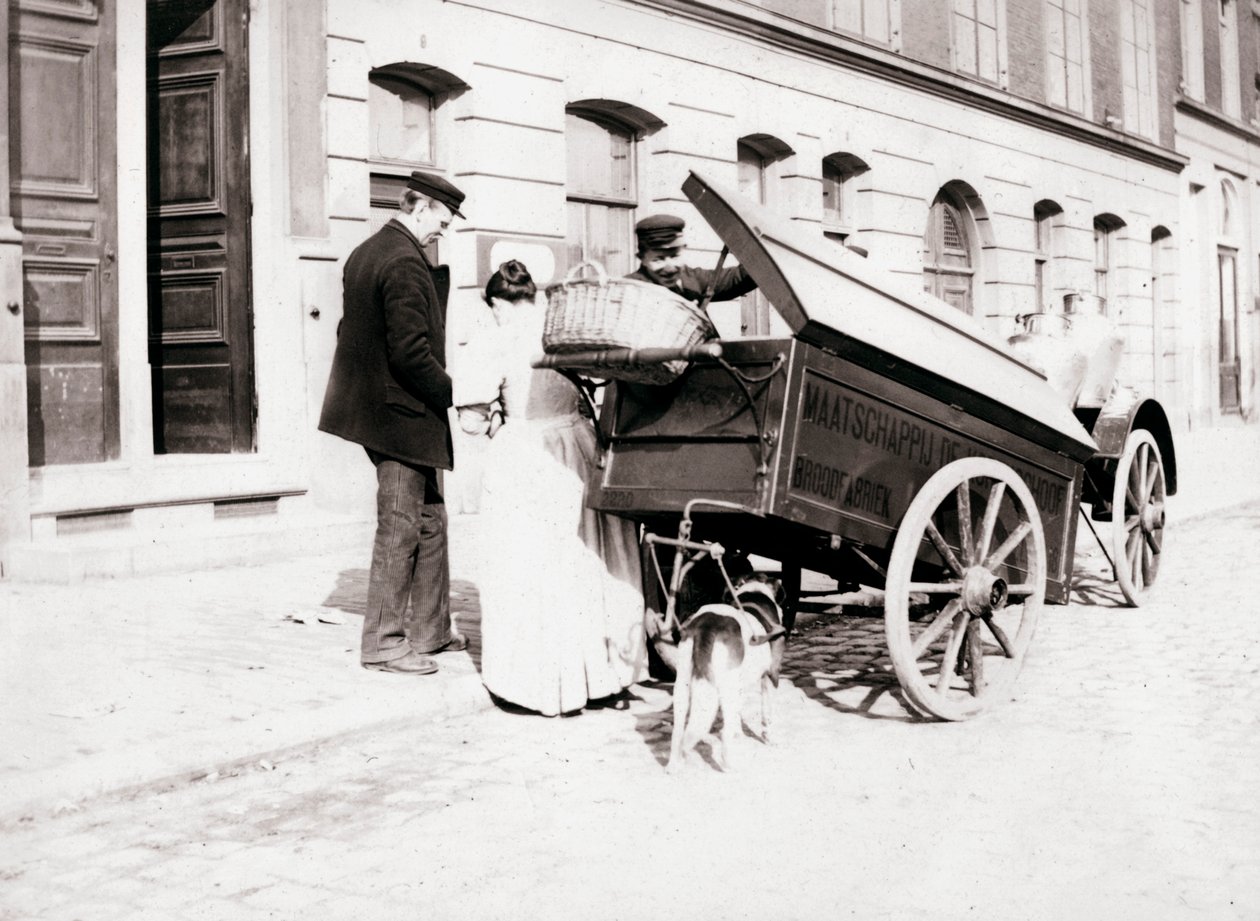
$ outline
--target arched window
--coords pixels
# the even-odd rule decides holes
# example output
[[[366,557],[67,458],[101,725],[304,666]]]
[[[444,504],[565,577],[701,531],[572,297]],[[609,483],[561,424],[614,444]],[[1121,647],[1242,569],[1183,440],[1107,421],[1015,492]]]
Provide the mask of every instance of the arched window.
[[[663,126],[663,122],[643,110],[606,100],[589,100],[567,106],[565,126],[566,162],[566,192],[568,223],[566,239],[570,266],[589,260],[598,261],[610,274],[619,275],[629,273],[635,267],[634,224],[638,202],[637,149],[639,137]]]
[[[399,163],[409,165],[432,165],[434,161],[433,136],[433,114],[436,107],[432,93],[406,79],[385,74],[375,74],[369,80],[369,118],[370,122],[369,159],[375,163]]]
[[[754,134],[741,137],[737,143],[737,179],[739,192],[758,203],[774,207],[777,197],[778,164],[794,154],[793,148],[770,134]],[[770,303],[760,291],[754,291],[740,299],[742,334],[750,336],[765,335],[770,332]]]
[[[858,229],[856,221],[857,202],[853,179],[869,169],[868,165],[858,157],[847,153],[834,153],[822,159],[822,223],[825,236],[843,242]]]
[[[971,314],[974,310],[973,281],[975,272],[976,236],[966,203],[956,191],[946,187],[939,192],[931,207],[925,241],[924,289],[962,311]]]
[[[1094,274],[1093,293],[1107,303],[1113,293],[1114,243],[1116,232],[1126,223],[1114,214],[1101,214],[1096,216],[1093,223],[1094,241],[1093,270]]]
[[[1035,234],[1034,263],[1035,308],[1039,311],[1051,311],[1057,303],[1058,287],[1055,276],[1057,251],[1055,233],[1063,212],[1058,204],[1049,200],[1041,200],[1034,207]]]
[[[398,63],[374,69],[369,76],[368,115],[368,162],[370,177],[370,226],[372,231],[379,229],[396,212],[401,194],[412,171],[417,169],[441,172],[438,114],[440,107],[455,94],[468,88],[462,80],[439,68],[411,63]],[[430,258],[437,259],[435,247]]]
[[[795,153],[791,147],[774,136],[766,134],[754,134],[741,137],[737,143],[737,176],[739,192],[762,204],[772,204],[775,199],[777,173],[776,164]]]

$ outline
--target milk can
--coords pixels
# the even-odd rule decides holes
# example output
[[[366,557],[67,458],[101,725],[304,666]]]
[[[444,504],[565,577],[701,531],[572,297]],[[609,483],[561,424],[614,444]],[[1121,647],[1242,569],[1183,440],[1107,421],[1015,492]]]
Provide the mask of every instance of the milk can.
[[[1008,339],[1008,344],[1020,358],[1043,373],[1052,387],[1063,396],[1068,405],[1075,405],[1086,371],[1086,356],[1072,336],[1072,320],[1064,315],[1055,313],[1036,313],[1020,316],[1022,331]]]
[[[1095,294],[1074,293],[1064,296],[1064,309],[1070,323],[1069,337],[1077,348],[1086,356],[1086,368],[1075,406],[1089,408],[1100,408],[1105,404],[1113,389],[1122,355],[1124,342],[1117,323],[1107,315],[1107,301]]]

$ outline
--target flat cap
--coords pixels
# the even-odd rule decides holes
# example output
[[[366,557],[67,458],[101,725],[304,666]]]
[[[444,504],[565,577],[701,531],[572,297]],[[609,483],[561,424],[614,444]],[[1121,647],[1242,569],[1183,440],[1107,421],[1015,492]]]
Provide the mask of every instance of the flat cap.
[[[636,223],[635,232],[642,249],[668,249],[680,247],[684,244],[682,237],[686,222],[681,218],[666,214],[656,214],[645,217]]]
[[[465,194],[446,179],[437,175],[413,170],[407,183],[407,187],[447,206],[453,214],[463,218],[464,216],[459,209],[465,198]]]

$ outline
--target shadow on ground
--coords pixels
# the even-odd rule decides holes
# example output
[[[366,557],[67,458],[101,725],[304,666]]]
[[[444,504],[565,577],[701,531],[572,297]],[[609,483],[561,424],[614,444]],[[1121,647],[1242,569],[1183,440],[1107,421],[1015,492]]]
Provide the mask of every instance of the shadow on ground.
[[[469,642],[468,652],[476,668],[480,673],[482,644],[481,637],[481,614],[479,594],[476,584],[467,580],[453,579],[451,587],[452,618],[456,629],[467,637]],[[368,571],[365,567],[339,571],[335,586],[322,603],[323,607],[331,608],[362,618],[367,593]]]
[[[858,615],[834,612],[823,615],[792,637],[785,654],[782,675],[810,700],[838,713],[876,720],[919,722],[924,721],[908,705],[895,676],[887,652],[882,618],[865,613]]]

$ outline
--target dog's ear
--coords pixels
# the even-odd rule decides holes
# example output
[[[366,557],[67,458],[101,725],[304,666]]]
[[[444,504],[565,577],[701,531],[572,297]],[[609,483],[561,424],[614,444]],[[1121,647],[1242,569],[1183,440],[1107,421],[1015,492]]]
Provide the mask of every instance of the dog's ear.
[[[756,573],[755,578],[767,588],[775,602],[781,606],[785,605],[786,597],[786,592],[784,588],[782,579],[771,575],[767,573]]]

